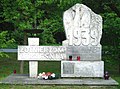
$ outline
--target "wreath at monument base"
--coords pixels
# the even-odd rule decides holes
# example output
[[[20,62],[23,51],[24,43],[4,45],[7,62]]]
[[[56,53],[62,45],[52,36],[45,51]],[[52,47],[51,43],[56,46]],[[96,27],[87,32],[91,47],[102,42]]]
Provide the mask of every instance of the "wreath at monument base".
[[[47,72],[48,73],[42,72],[44,73],[39,73],[38,77],[36,78],[41,79],[48,80],[49,79],[50,80],[59,78],[55,73]]]

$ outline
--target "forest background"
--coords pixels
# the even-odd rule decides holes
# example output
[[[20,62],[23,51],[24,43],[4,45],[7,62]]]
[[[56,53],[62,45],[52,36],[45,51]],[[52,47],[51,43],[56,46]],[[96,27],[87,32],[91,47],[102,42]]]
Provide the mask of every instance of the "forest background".
[[[103,19],[103,31],[101,43],[102,47],[102,56],[103,56],[102,60],[103,60],[110,65],[116,65],[117,67],[118,68],[114,70],[116,70],[120,73],[120,25],[120,0],[0,0],[0,47],[1,49],[6,48],[8,49],[17,48],[18,45],[23,45],[24,43],[24,30],[27,29],[34,29],[43,30],[43,33],[37,35],[40,39],[40,44],[43,45],[61,45],[61,42],[65,39],[65,34],[63,24],[63,12],[68,9],[72,6],[77,3],[81,3],[86,5],[90,8],[96,13],[101,15]],[[6,56],[6,54],[4,53],[0,53],[0,57]],[[28,37],[34,36],[34,34],[28,34]]]

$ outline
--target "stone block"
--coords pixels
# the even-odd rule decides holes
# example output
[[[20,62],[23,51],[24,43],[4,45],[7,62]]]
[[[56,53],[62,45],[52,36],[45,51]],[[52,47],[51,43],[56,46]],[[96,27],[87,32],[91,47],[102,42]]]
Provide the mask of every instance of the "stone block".
[[[29,77],[31,77],[36,78],[38,74],[38,61],[29,61]]]
[[[64,40],[63,42],[62,40],[62,46],[69,46],[68,40]]]
[[[39,44],[39,38],[28,38],[28,44],[32,46],[38,46]]]
[[[103,77],[104,73],[104,62],[102,61],[61,61],[61,77]]]

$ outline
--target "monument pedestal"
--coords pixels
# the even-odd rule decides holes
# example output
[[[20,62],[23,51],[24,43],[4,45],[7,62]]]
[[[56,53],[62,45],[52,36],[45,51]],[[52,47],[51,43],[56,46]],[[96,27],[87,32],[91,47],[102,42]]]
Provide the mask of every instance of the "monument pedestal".
[[[61,77],[103,77],[104,73],[104,62],[102,61],[61,61]]]

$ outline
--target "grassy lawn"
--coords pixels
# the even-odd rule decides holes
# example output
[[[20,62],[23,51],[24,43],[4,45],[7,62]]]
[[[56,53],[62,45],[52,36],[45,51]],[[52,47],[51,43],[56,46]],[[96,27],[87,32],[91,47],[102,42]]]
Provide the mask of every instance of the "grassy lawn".
[[[32,85],[8,85],[0,84],[0,89],[120,89],[120,85],[117,87],[98,87],[82,86],[54,86],[56,85],[48,86]],[[19,73],[20,63],[21,62],[17,61],[17,54],[13,53],[8,54],[10,55],[10,58],[0,58],[0,80],[4,79],[5,78],[9,75],[13,73],[14,70],[17,70],[18,75]],[[49,72],[47,71],[51,72],[54,72],[58,74],[60,74],[60,62],[47,62],[43,61],[45,62],[39,62],[39,72],[44,72],[42,71]],[[120,83],[120,74],[118,74],[118,73],[115,68],[116,68],[116,65],[114,65],[111,67],[110,68],[111,64],[109,67],[109,64],[106,64],[104,65],[108,67],[105,67],[105,70],[109,70],[110,72],[111,77]],[[24,73],[27,74],[28,74],[28,62],[26,61],[24,65]]]

